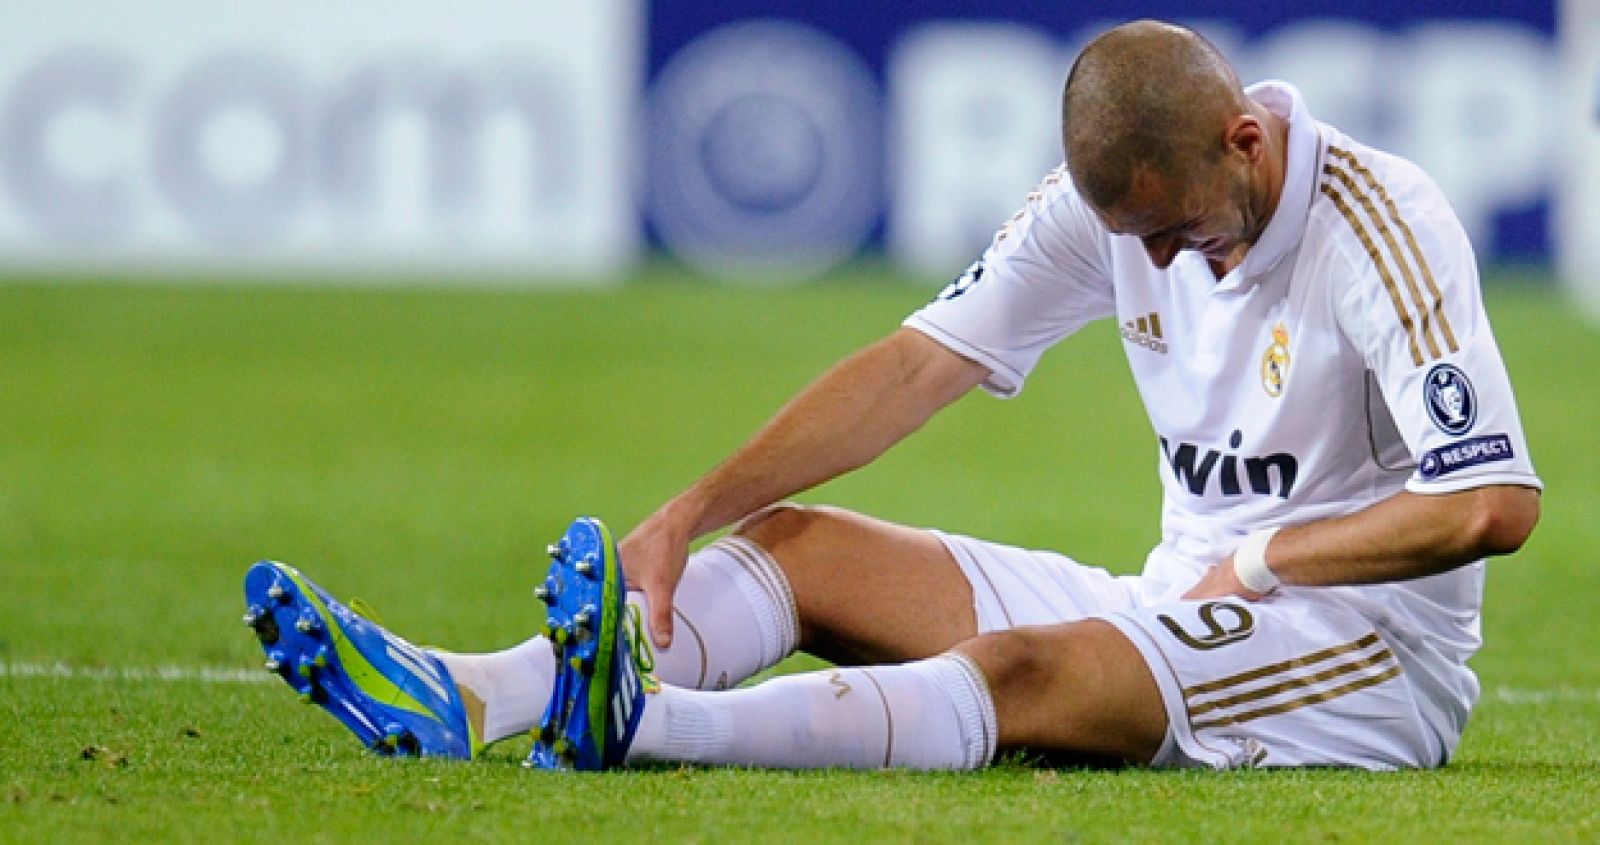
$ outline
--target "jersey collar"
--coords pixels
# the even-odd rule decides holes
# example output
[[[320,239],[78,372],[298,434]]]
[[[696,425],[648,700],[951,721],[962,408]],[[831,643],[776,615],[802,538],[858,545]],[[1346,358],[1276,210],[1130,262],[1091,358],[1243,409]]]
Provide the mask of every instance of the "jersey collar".
[[[1316,162],[1318,151],[1318,134],[1315,122],[1307,110],[1298,89],[1282,81],[1268,80],[1246,88],[1246,94],[1276,115],[1286,118],[1289,122],[1287,154],[1282,192],[1272,218],[1256,243],[1250,248],[1237,272],[1219,284],[1219,289],[1240,288],[1253,284],[1277,266],[1302,240],[1310,209],[1316,177]]]

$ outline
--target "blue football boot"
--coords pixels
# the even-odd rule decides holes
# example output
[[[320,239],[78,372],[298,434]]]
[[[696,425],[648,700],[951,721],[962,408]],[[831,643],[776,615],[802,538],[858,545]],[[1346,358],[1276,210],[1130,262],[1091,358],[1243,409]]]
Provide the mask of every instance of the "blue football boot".
[[[535,589],[535,595],[548,605],[546,630],[557,658],[557,673],[550,702],[541,721],[527,765],[535,768],[598,771],[621,765],[639,723],[647,692],[658,688],[653,675],[653,653],[640,632],[638,609],[625,603],[626,585],[611,533],[599,520],[582,516],[571,525],[560,541],[549,548],[553,560],[544,583]]]
[[[469,759],[483,746],[470,724],[462,698],[443,662],[337,601],[293,567],[271,560],[255,563],[245,576],[246,625],[254,630],[266,654],[266,668],[282,677],[307,703],[315,702],[337,718],[371,749],[383,755],[432,756]]]

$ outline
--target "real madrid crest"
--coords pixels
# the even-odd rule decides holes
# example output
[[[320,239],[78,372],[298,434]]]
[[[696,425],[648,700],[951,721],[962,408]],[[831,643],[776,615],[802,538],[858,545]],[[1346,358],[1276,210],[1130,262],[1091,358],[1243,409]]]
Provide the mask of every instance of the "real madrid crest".
[[[1269,396],[1276,398],[1282,395],[1286,384],[1291,358],[1289,347],[1289,334],[1283,322],[1279,321],[1272,329],[1272,342],[1264,354],[1261,365],[1261,373],[1262,385]]]

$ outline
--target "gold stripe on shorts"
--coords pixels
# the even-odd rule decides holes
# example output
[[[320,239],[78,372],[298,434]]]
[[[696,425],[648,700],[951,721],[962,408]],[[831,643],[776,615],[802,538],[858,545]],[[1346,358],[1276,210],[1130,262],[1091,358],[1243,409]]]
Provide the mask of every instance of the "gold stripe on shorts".
[[[1183,690],[1193,731],[1229,725],[1287,712],[1333,699],[1383,682],[1399,675],[1401,670],[1393,654],[1375,632],[1349,642],[1312,652],[1296,658],[1272,663],[1216,680],[1187,687]],[[1355,673],[1360,675],[1338,686],[1325,688],[1249,711],[1238,708]],[[1231,695],[1205,702],[1195,702],[1194,698],[1221,691],[1231,691]],[[1246,687],[1258,681],[1271,681],[1266,686]],[[1203,721],[1196,718],[1212,714]]]
[[[1337,664],[1316,673],[1295,677],[1270,685],[1198,705],[1191,705],[1188,712],[1191,718],[1200,716],[1210,712],[1266,699],[1287,691],[1313,685],[1363,669],[1393,662],[1393,654],[1385,647],[1375,654]]]
[[[1401,675],[1401,668],[1397,663],[1381,674],[1363,677],[1340,686],[1321,691],[1311,695],[1256,710],[1191,724],[1193,730],[1232,725],[1268,716],[1277,715],[1327,701],[1380,684]]]
[[[1262,666],[1239,674],[1185,688],[1182,693],[1188,698],[1201,695],[1263,678],[1293,669],[1308,666],[1340,655],[1362,650],[1380,641],[1377,633],[1370,633],[1365,636],[1346,644],[1331,647],[1296,658]]]
[[[977,555],[969,553],[968,558],[972,565],[978,572],[988,587],[1005,619],[1008,629],[1017,627],[1007,607],[1003,597],[983,565],[978,559]],[[975,620],[977,624],[981,626],[981,620]]]
[[[1385,187],[1372,172],[1351,153],[1338,147],[1329,147],[1330,158],[1323,167],[1326,178],[1319,188],[1334,204],[1349,225],[1378,271],[1406,334],[1413,363],[1419,366],[1425,361],[1422,347],[1426,345],[1426,360],[1435,360],[1443,356],[1439,339],[1450,352],[1459,351],[1456,339],[1444,311],[1442,294],[1413,232]],[[1418,273],[1427,289],[1427,296],[1417,282]],[[1356,204],[1366,213],[1366,220],[1356,211]],[[1412,305],[1421,323],[1412,318]]]

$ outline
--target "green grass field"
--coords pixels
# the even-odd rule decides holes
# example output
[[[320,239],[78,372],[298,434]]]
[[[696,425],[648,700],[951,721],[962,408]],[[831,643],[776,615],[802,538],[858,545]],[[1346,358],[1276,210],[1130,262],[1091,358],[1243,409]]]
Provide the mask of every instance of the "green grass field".
[[[1439,772],[1084,772],[1006,764],[978,774],[800,773],[689,769],[565,777],[521,770],[526,741],[506,743],[475,764],[383,760],[364,753],[337,724],[260,673],[260,649],[241,624],[240,576],[249,562],[266,556],[295,562],[336,593],[367,598],[401,634],[457,650],[495,649],[524,638],[540,617],[529,595],[545,546],[576,513],[596,513],[623,531],[719,458],[826,364],[889,330],[932,289],[885,282],[868,272],[784,292],[730,290],[661,277],[605,292],[448,291],[6,283],[0,295],[0,841],[140,840],[909,841],[1595,841],[1600,835],[1600,570],[1592,561],[1600,544],[1600,336],[1538,280],[1492,288],[1489,303],[1547,491],[1542,525],[1522,553],[1492,564],[1479,670],[1487,692],[1454,764]],[[1018,400],[968,397],[872,468],[807,495],[892,519],[1062,550],[1117,570],[1133,570],[1158,535],[1155,454],[1111,326],[1097,325],[1053,352]]]

